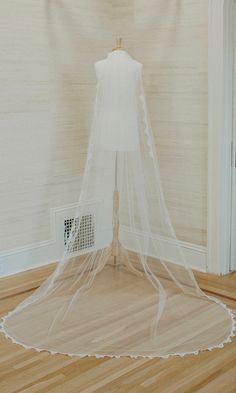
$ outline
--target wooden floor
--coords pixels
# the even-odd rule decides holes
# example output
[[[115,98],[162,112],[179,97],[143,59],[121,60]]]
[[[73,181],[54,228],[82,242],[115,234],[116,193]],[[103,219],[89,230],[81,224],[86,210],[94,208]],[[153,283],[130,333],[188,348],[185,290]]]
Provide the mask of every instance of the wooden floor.
[[[45,352],[39,353],[33,350],[26,350],[18,345],[13,344],[0,333],[0,393],[90,393],[94,392],[103,393],[141,393],[207,393],[236,393],[236,336],[231,344],[227,344],[223,349],[216,349],[211,352],[207,351],[197,355],[188,355],[183,358],[175,357],[155,360],[122,358],[118,359],[72,358],[61,355],[51,355]],[[52,271],[53,266],[30,271],[0,280],[0,314],[4,315],[32,292],[45,278]],[[223,277],[217,277],[197,272],[196,276],[202,289],[222,300],[236,312],[236,273]]]

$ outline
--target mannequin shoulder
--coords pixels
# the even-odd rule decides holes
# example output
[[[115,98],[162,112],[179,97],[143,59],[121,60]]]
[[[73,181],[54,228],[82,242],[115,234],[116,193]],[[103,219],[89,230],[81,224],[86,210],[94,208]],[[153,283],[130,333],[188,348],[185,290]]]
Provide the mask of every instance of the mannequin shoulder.
[[[130,62],[130,64],[133,70],[139,74],[142,74],[143,64],[134,59],[133,58]]]
[[[136,64],[136,66],[140,73],[141,71],[142,73],[143,65],[143,64],[135,60],[134,61]]]
[[[100,75],[102,71],[105,67],[106,61],[106,59],[102,59],[104,60],[100,60],[96,62],[95,63],[94,65],[96,77],[98,78]]]
[[[103,68],[104,68],[104,67],[106,63],[106,59],[101,59],[103,60],[100,60],[96,62],[95,61],[94,68],[95,66],[95,71],[99,70]]]

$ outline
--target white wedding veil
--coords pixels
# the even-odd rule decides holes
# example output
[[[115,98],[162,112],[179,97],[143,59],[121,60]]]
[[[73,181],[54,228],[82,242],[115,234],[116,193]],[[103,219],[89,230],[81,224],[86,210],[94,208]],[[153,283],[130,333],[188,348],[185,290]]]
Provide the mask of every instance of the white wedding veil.
[[[231,340],[235,327],[232,312],[220,301],[203,293],[197,283],[176,237],[166,205],[159,172],[158,164],[142,81],[142,65],[122,49],[108,54],[107,58],[96,63],[95,70],[97,79],[96,94],[86,163],[79,200],[65,251],[54,272],[34,293],[3,318],[2,331],[13,341],[26,347],[74,356],[120,356],[167,357],[171,355],[182,355],[222,346]]]

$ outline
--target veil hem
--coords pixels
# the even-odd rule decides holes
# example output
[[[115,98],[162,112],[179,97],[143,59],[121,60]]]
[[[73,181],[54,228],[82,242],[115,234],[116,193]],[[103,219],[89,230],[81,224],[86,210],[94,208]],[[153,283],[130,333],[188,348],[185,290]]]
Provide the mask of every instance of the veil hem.
[[[143,358],[146,359],[167,359],[171,357],[176,356],[183,357],[187,355],[198,355],[200,352],[211,351],[218,348],[222,348],[228,343],[232,342],[232,338],[236,336],[236,316],[234,312],[224,303],[215,297],[209,296],[205,294],[207,298],[219,305],[226,310],[231,319],[231,329],[230,333],[227,338],[218,344],[212,346],[200,348],[194,351],[184,352],[175,352],[164,355],[159,354],[155,355],[134,355],[126,353],[119,355],[114,354],[84,353],[74,353],[68,352],[54,351],[44,348],[40,348],[28,345],[16,339],[7,332],[4,326],[4,324],[8,317],[14,313],[14,310],[9,312],[5,316],[1,317],[0,328],[0,332],[8,339],[13,343],[21,346],[26,349],[33,349],[37,352],[47,352],[53,355],[59,354],[60,355],[65,355],[71,357],[83,358],[85,357],[106,358],[117,358],[117,359],[126,357],[133,359]]]

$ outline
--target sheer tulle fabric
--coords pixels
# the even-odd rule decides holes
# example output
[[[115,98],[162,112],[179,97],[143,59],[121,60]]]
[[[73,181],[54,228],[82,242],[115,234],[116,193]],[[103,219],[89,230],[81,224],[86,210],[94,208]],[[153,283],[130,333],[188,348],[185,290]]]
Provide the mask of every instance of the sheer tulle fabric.
[[[29,348],[78,356],[92,355],[97,356],[167,357],[176,354],[196,353],[200,350],[223,346],[234,335],[235,326],[232,313],[224,304],[204,294],[197,285],[192,272],[187,266],[182,250],[176,238],[165,203],[144,93],[141,74],[142,66],[123,51],[110,53],[107,59],[96,63],[97,91],[86,165],[76,216],[64,254],[53,273],[42,286],[3,319],[2,331],[15,342]],[[74,251],[84,216],[92,215],[92,223],[94,231],[94,244],[85,252]],[[114,251],[114,234],[118,235],[118,244]]]

